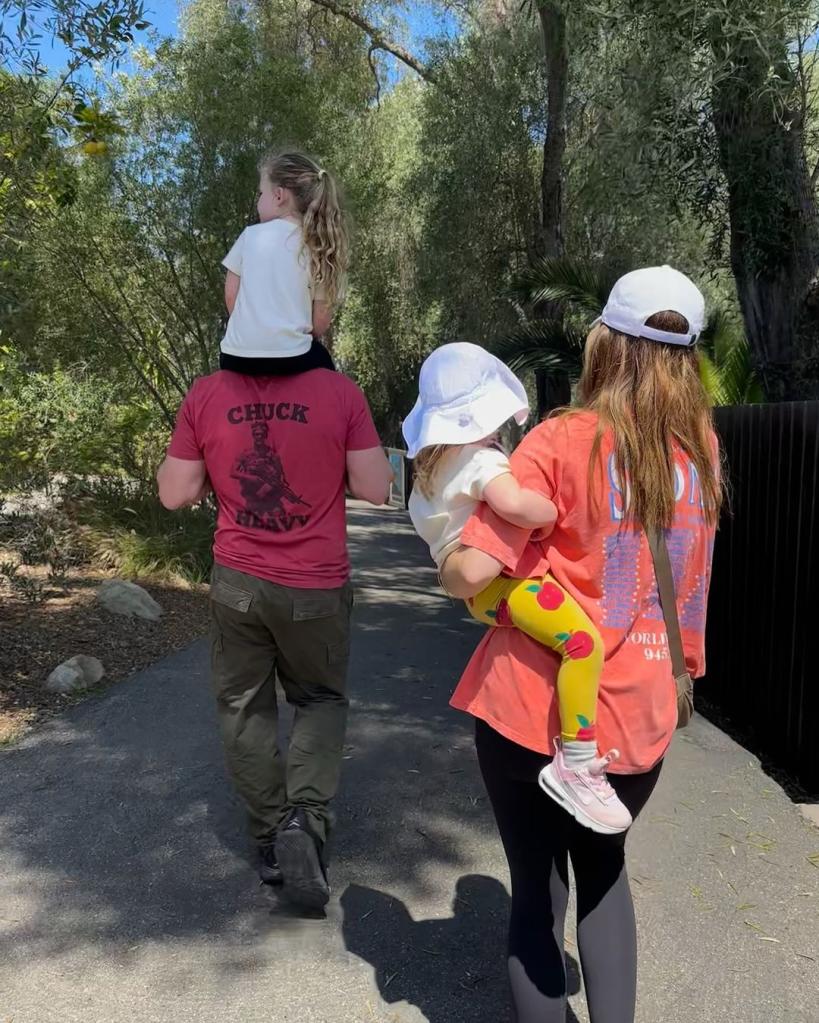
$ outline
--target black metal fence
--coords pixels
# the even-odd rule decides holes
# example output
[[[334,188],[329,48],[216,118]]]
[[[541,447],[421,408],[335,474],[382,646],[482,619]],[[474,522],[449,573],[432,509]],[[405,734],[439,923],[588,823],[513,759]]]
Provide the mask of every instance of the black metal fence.
[[[716,540],[707,632],[707,676],[700,685],[701,695],[748,735],[755,750],[783,767],[812,792],[819,791],[819,471],[819,401],[722,408],[716,414],[731,488],[730,513],[724,518]]]

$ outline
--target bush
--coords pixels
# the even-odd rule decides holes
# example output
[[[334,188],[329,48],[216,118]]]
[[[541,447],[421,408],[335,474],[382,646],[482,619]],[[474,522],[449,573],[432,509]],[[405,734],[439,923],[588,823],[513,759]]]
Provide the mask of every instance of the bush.
[[[81,535],[59,511],[35,506],[6,509],[4,502],[0,499],[0,543],[3,549],[3,558],[0,562],[0,582],[11,592],[32,605],[45,601],[51,586],[64,587],[69,569],[87,562],[88,552]],[[27,570],[47,566],[47,574]]]
[[[147,481],[159,459],[164,432],[155,421],[155,412],[150,404],[118,392],[111,380],[93,376],[80,368],[67,372],[58,368],[49,373],[28,373],[8,352],[0,367],[0,491],[49,490],[55,476],[111,475],[120,473]]]
[[[127,576],[175,577],[196,583],[205,581],[209,576],[212,563],[211,551],[215,524],[215,510],[210,500],[196,507],[172,512],[162,508],[154,486],[115,477],[76,481],[67,484],[63,496],[63,508],[70,518],[81,526],[95,562]]]

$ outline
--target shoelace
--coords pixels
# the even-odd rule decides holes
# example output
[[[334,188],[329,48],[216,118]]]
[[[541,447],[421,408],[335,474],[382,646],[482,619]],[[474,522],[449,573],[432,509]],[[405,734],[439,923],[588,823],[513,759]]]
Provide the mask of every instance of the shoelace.
[[[588,781],[590,786],[597,796],[603,800],[608,800],[616,795],[606,775],[607,768],[619,758],[619,751],[612,750],[603,756],[592,760],[587,767]]]

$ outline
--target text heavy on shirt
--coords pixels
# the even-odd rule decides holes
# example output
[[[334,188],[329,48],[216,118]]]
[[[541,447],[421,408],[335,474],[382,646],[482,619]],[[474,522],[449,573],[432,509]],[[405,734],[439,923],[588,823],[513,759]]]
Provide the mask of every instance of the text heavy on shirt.
[[[279,584],[303,588],[335,588],[343,585],[349,577],[345,512],[346,452],[376,448],[380,443],[365,396],[351,380],[337,372],[321,369],[282,377],[252,377],[224,370],[195,381],[181,406],[168,454],[179,459],[204,460],[219,506],[213,556],[218,564]]]
[[[677,723],[676,693],[665,626],[645,533],[623,524],[623,487],[614,469],[612,435],[604,435],[601,450],[602,479],[596,497],[589,491],[588,465],[598,421],[593,413],[580,413],[545,421],[528,434],[510,458],[512,470],[519,483],[550,498],[558,508],[557,526],[545,540],[533,539],[531,533],[503,521],[484,504],[464,527],[462,544],[483,550],[503,563],[508,574],[519,578],[538,577],[548,570],[578,602],[602,634],[605,657],[598,698],[597,728],[600,750],[619,749],[622,758],[608,769],[614,773],[639,773],[651,769],[665,753]],[[556,684],[558,657],[514,628],[491,628],[475,652],[453,696],[452,705],[482,719],[515,743],[551,755],[560,729]],[[699,480],[692,462],[679,449],[675,451],[676,501],[673,525],[665,534],[673,571],[686,663],[693,678],[705,672],[704,635],[714,531],[704,520]]]

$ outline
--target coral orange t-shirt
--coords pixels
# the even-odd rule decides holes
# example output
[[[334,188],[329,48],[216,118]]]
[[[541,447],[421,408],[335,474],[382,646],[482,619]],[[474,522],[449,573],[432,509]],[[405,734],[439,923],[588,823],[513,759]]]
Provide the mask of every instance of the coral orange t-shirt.
[[[667,637],[645,532],[623,525],[623,489],[613,467],[612,436],[604,435],[601,451],[603,482],[596,495],[589,490],[588,465],[597,423],[596,414],[584,412],[545,421],[530,432],[511,456],[512,471],[521,484],[550,498],[558,508],[557,526],[545,540],[503,521],[484,504],[466,525],[461,543],[480,549],[502,562],[508,575],[520,578],[537,577],[548,571],[577,600],[600,631],[606,650],[598,701],[597,728],[600,750],[619,749],[622,758],[610,769],[623,774],[649,771],[665,754],[676,726],[676,695]],[[490,628],[469,662],[451,701],[453,707],[473,714],[516,743],[548,755],[561,731],[556,693],[557,656],[515,628]],[[683,452],[675,453],[677,501],[673,526],[666,535],[676,587],[678,609],[687,666],[693,677],[704,674],[704,632],[714,533],[704,518],[697,471]]]

